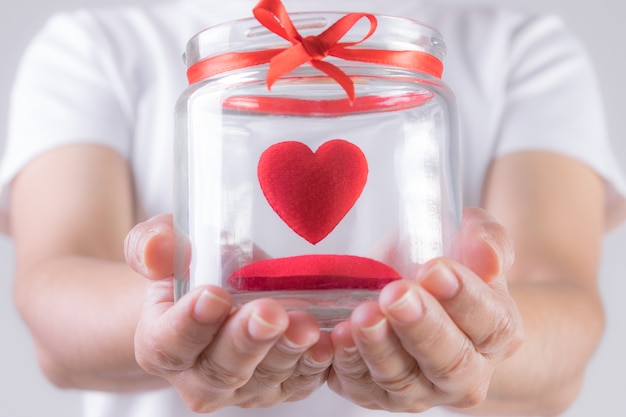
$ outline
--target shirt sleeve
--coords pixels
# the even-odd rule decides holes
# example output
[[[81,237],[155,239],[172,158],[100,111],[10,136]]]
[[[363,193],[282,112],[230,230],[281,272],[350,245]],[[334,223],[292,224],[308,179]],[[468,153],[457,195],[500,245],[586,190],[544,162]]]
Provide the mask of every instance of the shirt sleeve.
[[[544,16],[528,20],[514,31],[508,56],[509,76],[506,81],[505,102],[495,156],[525,150],[542,149],[567,155],[583,162],[590,166],[603,177],[607,184],[607,220],[609,229],[626,218],[626,188],[622,174],[611,148],[600,90],[590,59],[579,42],[565,27],[560,18],[553,16]]]
[[[8,190],[11,181],[26,164],[45,152],[65,145],[89,143],[110,147],[127,157],[129,152],[132,129],[132,106],[128,93],[123,87],[120,71],[124,66],[115,61],[115,54],[97,23],[87,12],[77,12],[53,15],[33,39],[23,55],[11,93],[7,141],[0,165],[0,232],[7,232]]]

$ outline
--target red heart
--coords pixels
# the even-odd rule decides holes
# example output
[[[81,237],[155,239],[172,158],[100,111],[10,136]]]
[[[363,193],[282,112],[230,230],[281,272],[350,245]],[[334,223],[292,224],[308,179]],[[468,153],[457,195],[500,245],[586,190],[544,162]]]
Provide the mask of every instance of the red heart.
[[[261,188],[269,204],[282,220],[296,233],[311,243],[316,244],[327,236],[350,210],[359,197],[367,180],[368,170],[367,161],[362,151],[355,145],[345,140],[335,139],[322,144],[314,154],[305,143],[294,141],[281,142],[271,146],[263,152],[259,160],[257,174]]]
[[[373,259],[347,255],[302,255],[293,257],[261,260],[245,266],[234,272],[228,279],[228,284],[236,290],[253,291],[301,290],[354,289],[381,289],[389,282],[401,279],[400,275],[390,267]]]

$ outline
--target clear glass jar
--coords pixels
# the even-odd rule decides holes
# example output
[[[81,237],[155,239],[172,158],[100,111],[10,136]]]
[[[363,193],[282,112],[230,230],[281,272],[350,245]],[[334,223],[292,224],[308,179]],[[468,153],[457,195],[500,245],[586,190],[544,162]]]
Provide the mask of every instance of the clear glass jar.
[[[376,299],[381,288],[394,279],[413,279],[419,267],[432,258],[453,255],[453,241],[461,220],[460,174],[456,106],[453,93],[427,65],[441,63],[446,47],[438,31],[418,22],[398,17],[375,16],[377,27],[372,35],[360,43],[371,28],[369,19],[360,19],[342,38],[358,56],[360,50],[418,52],[429,64],[394,65],[324,57],[349,77],[355,87],[353,100],[336,80],[306,63],[281,76],[269,89],[265,81],[270,64],[244,65],[236,59],[217,70],[209,65],[209,73],[198,76],[198,65],[223,55],[288,48],[290,44],[251,18],[218,25],[199,33],[188,42],[185,57],[189,72],[196,71],[190,87],[182,94],[176,108],[175,187],[174,219],[177,238],[175,274],[177,299],[196,285],[214,284],[229,289],[237,306],[260,296],[278,299],[288,309],[304,309],[315,315],[324,329],[346,319],[359,302]],[[334,13],[295,13],[290,17],[302,37],[317,35],[345,15]]]

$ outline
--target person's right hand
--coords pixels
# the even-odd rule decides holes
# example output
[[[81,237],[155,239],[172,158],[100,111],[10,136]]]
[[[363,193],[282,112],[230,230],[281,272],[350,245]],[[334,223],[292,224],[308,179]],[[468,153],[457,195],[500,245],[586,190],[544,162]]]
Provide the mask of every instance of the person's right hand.
[[[233,311],[231,296],[223,289],[212,285],[195,288],[174,304],[173,285],[173,257],[174,235],[171,215],[160,215],[135,226],[128,234],[125,244],[126,261],[134,270],[153,281],[149,287],[135,335],[135,353],[138,364],[148,372],[163,377],[175,387],[186,404],[193,411],[206,413],[231,405],[246,407],[268,407],[282,402],[299,400],[309,395],[326,381],[332,358],[332,348],[329,335],[320,331],[316,320],[309,314],[302,312],[286,312],[278,302],[268,299],[255,300]]]

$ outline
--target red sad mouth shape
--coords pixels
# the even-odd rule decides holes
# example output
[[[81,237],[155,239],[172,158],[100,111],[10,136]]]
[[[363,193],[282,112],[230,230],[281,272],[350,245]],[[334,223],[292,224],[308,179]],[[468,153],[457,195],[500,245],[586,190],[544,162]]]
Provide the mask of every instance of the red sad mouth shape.
[[[367,161],[361,150],[355,145],[344,140],[336,139],[327,142],[320,146],[315,153],[304,143],[292,141],[278,143],[270,147],[261,155],[258,166],[258,177],[261,188],[269,204],[282,220],[296,233],[312,244],[316,244],[326,237],[339,223],[353,206],[361,194],[367,180],[368,170]]]
[[[342,289],[366,289],[375,290],[382,289],[387,283],[401,278],[397,272],[387,265],[372,259],[346,255],[304,255],[293,257],[261,260],[248,265],[238,270],[229,277],[228,283],[233,289],[250,291],[289,290],[319,290]]]
[[[294,141],[282,142],[271,146],[261,155],[257,172],[260,186],[269,204],[277,214],[294,232],[314,245],[328,236],[352,208],[360,196],[367,181],[368,165],[364,153],[355,145],[340,138],[323,143],[314,153],[306,144]],[[228,279],[228,285],[235,290],[251,291],[294,290],[363,289],[375,290],[400,277],[391,267],[372,259],[348,255],[302,255],[292,257],[261,260],[245,266],[234,272]]]

